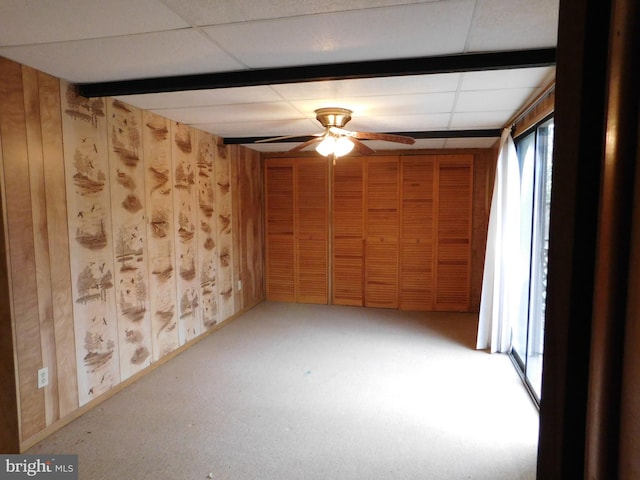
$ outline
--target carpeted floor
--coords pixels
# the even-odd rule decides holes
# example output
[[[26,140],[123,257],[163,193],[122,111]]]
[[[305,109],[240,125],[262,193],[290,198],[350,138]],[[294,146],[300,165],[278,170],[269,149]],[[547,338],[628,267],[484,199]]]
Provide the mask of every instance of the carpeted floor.
[[[422,313],[348,307],[289,304],[267,302],[260,305],[46,439],[25,453],[78,453],[80,480],[114,479],[232,479],[335,480],[386,479],[445,479],[534,480],[539,417],[508,357],[474,350],[477,316],[468,314]]]

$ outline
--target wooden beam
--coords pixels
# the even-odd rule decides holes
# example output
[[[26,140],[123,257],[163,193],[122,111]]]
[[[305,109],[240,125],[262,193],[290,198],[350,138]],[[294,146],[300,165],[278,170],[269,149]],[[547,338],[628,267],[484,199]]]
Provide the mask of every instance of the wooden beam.
[[[472,129],[468,130],[425,131],[401,132],[385,132],[386,134],[408,136],[417,139],[436,139],[459,138],[499,138],[501,135],[501,129]],[[259,137],[228,137],[223,139],[223,143],[227,145],[244,144],[251,144],[261,141],[268,140],[274,137]],[[268,143],[298,143],[317,138],[309,135],[299,135],[301,136],[284,138]]]
[[[536,67],[554,65],[556,52],[555,48],[538,49],[422,57],[312,65],[259,69],[253,69],[185,75],[78,84],[78,94],[87,97],[113,96],[195,90],[309,82],[320,81],[450,73]]]

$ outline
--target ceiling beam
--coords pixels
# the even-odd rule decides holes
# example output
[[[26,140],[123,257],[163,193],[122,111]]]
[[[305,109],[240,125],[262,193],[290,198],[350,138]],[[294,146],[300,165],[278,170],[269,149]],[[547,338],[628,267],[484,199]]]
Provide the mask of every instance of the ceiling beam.
[[[407,136],[417,139],[435,139],[458,138],[484,138],[501,137],[501,129],[477,129],[475,130],[458,130],[436,131],[393,132],[389,132],[389,134]],[[268,140],[273,137],[227,137],[223,139],[223,144],[229,145],[240,144],[251,144],[260,141]],[[300,143],[316,137],[308,135],[299,135],[301,136],[281,139],[270,143]]]
[[[124,95],[238,87],[320,81],[450,73],[536,67],[555,65],[556,48],[539,49],[465,54],[340,63],[233,71],[140,79],[78,84],[78,94],[87,97],[117,96]]]

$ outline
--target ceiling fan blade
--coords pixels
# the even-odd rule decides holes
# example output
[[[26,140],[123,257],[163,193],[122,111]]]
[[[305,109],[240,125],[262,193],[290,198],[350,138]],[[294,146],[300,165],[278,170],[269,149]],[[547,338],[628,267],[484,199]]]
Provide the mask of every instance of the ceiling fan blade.
[[[330,129],[333,133],[338,134],[347,135],[353,138],[364,140],[379,140],[406,144],[410,145],[415,143],[415,139],[411,137],[400,135],[383,133],[352,131],[343,129],[336,127],[331,127]]]
[[[360,139],[375,140],[379,140],[397,143],[401,143],[410,145],[415,143],[415,140],[411,137],[401,135],[382,133],[366,132],[362,132],[354,131],[353,133],[354,138]]]
[[[298,145],[291,149],[287,151],[289,152],[298,152],[313,144],[322,140],[322,138],[314,138]]]
[[[356,138],[352,136],[351,140],[354,144],[354,147],[360,154],[367,155],[373,154],[375,151]]]
[[[289,135],[270,138],[266,139],[257,140],[253,143],[264,143],[275,142],[288,139],[297,138],[304,138],[312,136],[320,136],[324,134],[322,133],[318,133],[314,134],[307,134]]]

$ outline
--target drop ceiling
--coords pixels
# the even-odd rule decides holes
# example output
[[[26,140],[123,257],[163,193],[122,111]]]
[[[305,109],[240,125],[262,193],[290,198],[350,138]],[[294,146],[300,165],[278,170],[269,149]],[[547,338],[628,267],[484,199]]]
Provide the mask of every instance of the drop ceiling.
[[[486,148],[496,143],[496,132],[512,120],[513,116],[554,80],[554,64],[476,68],[429,74],[395,71],[390,74],[343,78],[344,65],[404,59],[444,58],[490,52],[529,51],[556,47],[559,0],[453,0],[431,1],[385,0],[235,0],[2,0],[0,7],[0,55],[76,84],[88,85],[112,82],[117,86],[126,86],[126,80],[153,79],[176,76],[186,80],[197,74],[256,73],[309,68],[325,64],[332,73],[331,79],[314,80],[313,74],[298,81],[292,77],[280,83],[246,82],[241,86],[194,87],[183,81],[179,90],[129,94],[131,90],[115,90],[113,97],[228,139],[313,134],[322,130],[313,113],[316,108],[335,106],[354,110],[348,129],[378,132],[423,132],[412,147],[376,141],[366,143],[376,150],[403,148]],[[296,143],[250,143],[246,146],[262,151],[287,151]]]

